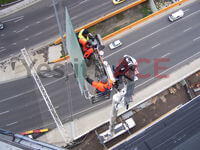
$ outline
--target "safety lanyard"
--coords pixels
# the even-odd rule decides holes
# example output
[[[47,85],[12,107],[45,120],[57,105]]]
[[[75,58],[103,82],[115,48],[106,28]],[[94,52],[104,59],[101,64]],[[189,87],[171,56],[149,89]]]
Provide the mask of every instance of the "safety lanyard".
[[[103,87],[105,90],[106,93],[108,90],[109,84],[109,80],[108,82],[108,87],[106,89],[103,85]]]

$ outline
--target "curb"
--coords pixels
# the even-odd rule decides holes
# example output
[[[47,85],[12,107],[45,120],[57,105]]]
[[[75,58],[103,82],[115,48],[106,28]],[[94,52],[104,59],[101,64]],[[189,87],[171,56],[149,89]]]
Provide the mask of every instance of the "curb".
[[[1,18],[5,17],[14,13],[25,8],[34,4],[40,1],[41,0],[26,0],[22,1],[14,5],[9,7],[10,8],[6,8],[2,10],[1,9],[0,18]]]
[[[28,135],[36,133],[44,133],[49,131],[49,129],[47,128],[44,129],[32,130],[20,133],[22,135]]]

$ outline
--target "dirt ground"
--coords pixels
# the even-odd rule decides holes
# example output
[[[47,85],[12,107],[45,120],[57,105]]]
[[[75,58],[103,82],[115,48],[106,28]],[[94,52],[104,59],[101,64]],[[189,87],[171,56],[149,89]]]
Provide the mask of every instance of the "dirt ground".
[[[154,0],[154,1],[156,5],[157,9],[159,9],[159,10],[172,4],[172,0]]]
[[[186,80],[189,85],[190,90],[193,97],[197,97],[195,96],[200,95],[200,87],[199,89],[200,85],[200,71],[197,72],[186,79]],[[197,90],[195,93],[195,88]]]

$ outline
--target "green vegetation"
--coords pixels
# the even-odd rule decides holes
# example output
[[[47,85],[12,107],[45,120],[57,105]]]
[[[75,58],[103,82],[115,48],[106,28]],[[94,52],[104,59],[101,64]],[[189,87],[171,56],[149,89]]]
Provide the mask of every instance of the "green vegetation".
[[[94,35],[98,33],[100,33],[102,37],[106,37],[105,36],[110,34],[126,26],[151,14],[152,14],[152,12],[150,8],[147,3],[142,3],[144,4],[141,4],[124,12],[118,14],[112,17],[97,24],[88,28],[89,31]]]
[[[123,19],[124,19],[124,14],[122,13],[120,13],[116,15],[117,20],[119,21]]]
[[[118,26],[113,28],[113,32],[114,32],[122,28],[123,27]]]
[[[141,12],[143,15],[143,17],[145,17],[152,13],[151,9],[146,5],[143,7],[142,6]]]
[[[96,30],[97,26],[96,28],[97,25],[95,25],[90,27],[89,26],[88,31],[93,34]]]
[[[0,0],[0,5],[3,4],[7,4],[18,0]]]
[[[61,52],[63,54],[59,57],[62,58],[66,56],[66,55]]]

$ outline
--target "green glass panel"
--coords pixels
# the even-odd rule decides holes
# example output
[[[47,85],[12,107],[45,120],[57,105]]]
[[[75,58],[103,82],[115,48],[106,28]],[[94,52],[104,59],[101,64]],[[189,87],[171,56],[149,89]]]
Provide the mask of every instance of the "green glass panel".
[[[79,86],[82,95],[85,88],[85,82],[86,66],[85,61],[83,57],[81,49],[75,33],[71,21],[67,8],[65,6],[66,18],[66,47],[70,56],[70,60],[73,66],[74,71],[76,75],[76,76]]]

